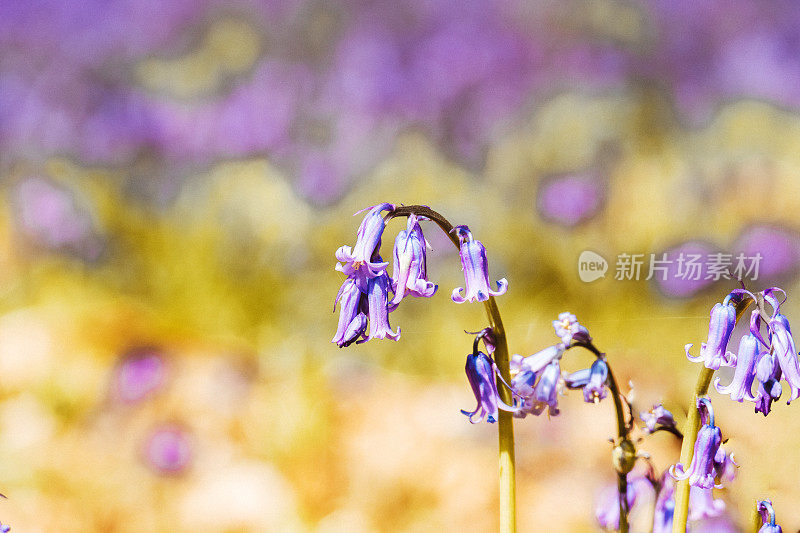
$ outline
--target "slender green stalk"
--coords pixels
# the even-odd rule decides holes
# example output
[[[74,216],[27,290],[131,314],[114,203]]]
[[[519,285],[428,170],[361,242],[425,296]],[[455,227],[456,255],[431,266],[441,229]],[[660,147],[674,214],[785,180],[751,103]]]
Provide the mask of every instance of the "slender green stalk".
[[[686,425],[683,432],[684,436],[681,448],[680,461],[683,465],[690,465],[693,454],[695,442],[700,425],[700,413],[696,406],[699,398],[707,394],[714,371],[705,367],[702,367],[694,392],[687,418]],[[673,517],[673,533],[685,533],[688,516],[688,510],[690,486],[687,478],[677,482],[675,496],[675,509]]]
[[[590,351],[598,358],[603,358],[608,366],[608,386],[614,402],[616,417],[618,439],[614,454],[628,455],[631,457],[614,457],[621,463],[628,461],[635,460],[635,448],[628,438],[630,427],[625,420],[625,413],[622,403],[620,390],[611,367],[604,355],[592,342],[586,343],[576,343],[575,346],[580,346]],[[628,519],[627,486],[627,472],[620,472],[620,467],[615,464],[617,468],[619,504],[620,514],[619,533],[627,533],[629,529]]]
[[[515,454],[512,414],[500,409],[498,419],[499,447],[499,515],[500,533],[516,533]],[[510,383],[510,362],[506,336],[500,313],[494,298],[490,296],[484,303],[489,322],[496,344],[494,358],[503,379]],[[445,233],[459,250],[461,248],[458,238],[452,231],[454,226],[440,214],[425,206],[414,205],[410,206],[399,206],[388,217],[416,215],[425,217],[436,223]],[[503,401],[508,404],[513,404],[512,393],[497,380],[497,387]]]
[[[499,448],[499,478],[500,506],[499,513],[501,533],[512,533],[516,531],[515,461],[515,451],[512,413],[500,409],[498,420]],[[510,384],[509,354],[506,337],[501,317],[494,298],[490,296],[485,305],[488,318],[496,344],[494,357],[501,375]],[[513,402],[510,390],[502,385],[498,378],[497,387],[503,401],[511,406]]]
[[[758,532],[762,526],[762,520],[760,510],[759,502],[757,501],[752,511],[750,521],[750,531],[753,533],[758,533]]]

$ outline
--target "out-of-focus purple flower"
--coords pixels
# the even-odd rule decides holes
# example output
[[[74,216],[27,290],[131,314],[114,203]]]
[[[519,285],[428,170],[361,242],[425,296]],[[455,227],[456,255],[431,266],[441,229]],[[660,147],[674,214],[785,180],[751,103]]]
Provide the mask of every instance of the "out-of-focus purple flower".
[[[782,391],[782,387],[780,381],[782,374],[781,369],[775,354],[764,352],[761,355],[756,365],[756,377],[759,382],[757,393],[755,412],[760,412],[766,417],[771,410],[772,402],[780,398]]]
[[[352,248],[346,245],[339,248],[336,252],[336,259],[341,262],[336,265],[336,270],[343,272],[346,276],[351,276],[358,272],[363,271],[366,278],[372,278],[378,276],[389,264],[379,260],[374,262],[374,255],[380,243],[385,226],[385,222],[381,212],[386,211],[391,211],[395,209],[395,204],[383,203],[378,205],[371,207],[358,228],[356,245]],[[360,210],[357,214],[365,210]]]
[[[671,412],[664,408],[662,404],[656,404],[649,412],[640,412],[640,417],[645,424],[645,428],[648,433],[653,433],[659,427],[674,429],[677,429],[676,423]]]
[[[786,404],[789,404],[800,396],[800,368],[798,365],[798,355],[787,318],[780,313],[776,313],[769,322],[770,338],[770,343],[776,356],[784,377],[790,386],[791,394]]]
[[[543,182],[539,189],[537,197],[537,206],[541,216],[545,219],[567,227],[575,226],[591,217],[597,212],[603,201],[602,181],[595,175],[570,175],[555,176]]]
[[[113,396],[123,403],[136,403],[145,399],[164,384],[166,377],[166,364],[161,354],[156,349],[148,348],[136,350],[122,359],[116,369],[113,381]]]
[[[341,287],[334,303],[334,310],[337,303],[341,301],[340,313],[337,331],[332,341],[340,347],[346,347],[356,341],[359,337],[366,338],[367,317],[364,311],[366,304],[366,296],[359,288],[353,278],[347,278]]]
[[[768,279],[787,278],[797,273],[800,263],[800,237],[797,233],[781,227],[762,225],[756,225],[746,229],[734,244],[732,249],[748,257],[762,256],[758,263],[758,277]]]
[[[721,365],[730,365],[735,359],[735,355],[727,351],[727,346],[736,322],[736,309],[734,305],[718,303],[712,308],[707,342],[701,345],[700,355],[696,357],[690,356],[689,351],[694,344],[686,344],[685,350],[687,356],[691,362],[703,362],[708,369],[718,370]]]
[[[711,488],[702,488],[695,486],[690,486],[689,516],[688,517],[689,521],[696,521],[719,516],[725,510],[726,504],[722,499],[713,499],[713,493]]]
[[[391,281],[386,272],[382,271],[378,276],[369,279],[367,287],[367,294],[369,321],[369,335],[367,340],[389,338],[396,341],[400,339],[400,330],[399,327],[396,333],[391,330],[388,317],[389,311],[393,309],[389,303],[389,288]]]
[[[734,375],[730,384],[725,386],[720,386],[720,379],[715,377],[714,386],[719,394],[729,394],[734,401],[742,402],[745,398],[749,401],[756,401],[757,397],[752,392],[752,385],[755,378],[755,367],[759,357],[760,351],[760,344],[758,339],[755,335],[749,334],[742,337],[740,341],[736,357],[736,365]]]
[[[148,465],[160,473],[173,475],[183,472],[191,462],[192,456],[192,448],[190,434],[180,426],[172,424],[167,424],[152,431],[145,445],[144,454],[145,460]]]
[[[714,283],[713,278],[708,278],[704,261],[705,258],[719,250],[705,242],[690,241],[679,245],[664,252],[670,262],[666,264],[664,274],[656,273],[652,279],[662,293],[671,298],[687,298],[693,296]]]
[[[782,528],[776,524],[776,518],[774,509],[771,500],[765,500],[757,502],[757,507],[763,524],[758,533],[782,533]]]
[[[714,416],[710,401],[706,398],[699,398],[697,406],[701,413],[701,419],[705,419],[698,432],[694,448],[694,453],[688,469],[681,463],[671,466],[669,472],[677,481],[688,479],[690,485],[702,488],[709,489],[714,487],[716,474],[714,467],[714,459],[720,446],[722,438],[720,429],[714,425]]]
[[[465,370],[470,384],[477,401],[477,407],[472,413],[462,409],[462,413],[468,416],[471,423],[475,424],[483,420],[493,423],[498,419],[498,408],[511,412],[516,412],[517,408],[506,404],[500,398],[495,379],[499,374],[494,361],[482,352],[467,355]]]
[[[463,225],[454,227],[460,243],[459,254],[465,278],[465,288],[455,288],[452,294],[452,300],[456,303],[487,301],[490,296],[497,296],[505,294],[508,284],[505,278],[497,280],[498,290],[494,291],[489,288],[488,265],[485,249],[480,241],[474,240],[468,227]],[[461,296],[463,290],[466,295]]]
[[[398,304],[407,293],[419,297],[430,297],[437,291],[437,285],[427,280],[426,259],[426,242],[416,215],[412,214],[408,217],[407,229],[400,232],[395,240],[392,279],[392,284],[395,295],[391,303]]]
[[[577,342],[591,342],[592,338],[589,333],[586,327],[579,323],[576,316],[568,312],[559,314],[558,319],[552,322],[556,335],[559,336],[564,344],[569,345],[573,340]]]
[[[606,530],[615,531],[619,529],[620,509],[620,498],[618,490],[616,486],[609,486],[602,491],[596,505],[595,516],[600,527]],[[652,497],[654,490],[650,480],[638,473],[629,473],[627,477],[627,488],[626,497],[629,510],[633,510],[637,503]]]
[[[655,506],[652,533],[671,533],[675,506],[674,492],[675,488],[675,483],[671,476],[667,474],[662,476],[661,483],[661,488],[657,497]]]
[[[8,525],[6,525],[0,524],[0,533],[7,533],[11,531],[11,527]]]

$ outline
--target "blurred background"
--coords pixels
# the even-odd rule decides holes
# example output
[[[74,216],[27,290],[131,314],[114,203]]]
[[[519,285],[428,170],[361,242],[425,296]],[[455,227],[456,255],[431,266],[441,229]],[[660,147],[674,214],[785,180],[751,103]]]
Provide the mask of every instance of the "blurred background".
[[[0,493],[0,519],[20,532],[227,532],[492,531],[496,526],[496,426],[470,424],[458,410],[475,406],[463,369],[471,332],[486,325],[482,305],[453,305],[448,294],[463,283],[456,251],[434,226],[424,228],[433,248],[427,266],[440,291],[430,300],[406,299],[390,319],[403,338],[340,349],[330,342],[338,322],[331,305],[343,277],[333,269],[335,248],[355,241],[359,209],[381,202],[428,204],[456,223],[468,224],[488,250],[491,279],[508,278],[509,292],[499,299],[512,352],[528,355],[556,342],[550,322],[563,310],[575,313],[608,356],[621,383],[632,381],[637,411],[663,400],[681,421],[699,368],[685,359],[683,344],[705,342],[710,308],[737,284],[731,280],[614,279],[619,254],[740,253],[763,255],[755,291],[780,283],[790,296],[784,309],[791,322],[799,318],[797,277],[800,262],[800,6],[795,2],[647,0],[544,1],[400,0],[329,2],[310,0],[29,0],[0,2]],[[615,431],[612,402],[590,405],[573,392],[563,397],[560,417],[531,417],[517,424],[519,522],[522,531],[594,531],[595,496],[613,479],[608,439]],[[779,401],[768,418],[712,392],[719,423],[741,467],[737,481],[718,495],[727,501],[731,519],[742,523],[754,498],[772,498],[785,531],[800,528],[796,438],[800,412]],[[662,469],[678,460],[675,439],[661,432],[640,444]],[[609,262],[607,276],[587,284],[578,277],[578,256],[589,249]],[[570,352],[563,362],[569,371],[588,366],[590,356]],[[384,257],[403,222],[388,228]]]

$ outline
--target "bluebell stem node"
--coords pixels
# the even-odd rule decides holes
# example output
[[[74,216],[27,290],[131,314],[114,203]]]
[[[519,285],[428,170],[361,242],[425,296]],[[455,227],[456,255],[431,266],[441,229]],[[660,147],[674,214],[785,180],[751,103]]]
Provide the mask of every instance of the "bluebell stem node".
[[[586,328],[578,322],[577,317],[573,314],[568,312],[564,312],[558,315],[558,320],[554,320],[552,324],[555,330],[555,334],[561,338],[562,343],[568,345],[573,341],[583,343],[591,342],[592,338]]]
[[[692,357],[689,352],[693,344],[685,344],[685,351],[689,360],[693,362],[703,362],[706,367],[713,370],[718,370],[723,364],[727,366],[735,362],[735,356],[726,350],[736,322],[736,306],[729,303],[718,303],[712,308],[707,342],[701,344],[700,356]]]
[[[607,487],[601,492],[596,506],[595,517],[600,527],[609,531],[615,531],[619,529],[620,513],[620,497],[616,485]],[[637,502],[648,500],[654,491],[652,483],[647,477],[638,473],[632,473],[627,475],[627,488],[626,497],[628,509],[632,509],[636,506]]]
[[[406,230],[402,230],[397,236],[394,247],[393,256],[392,284],[394,295],[391,304],[399,304],[406,294],[418,297],[432,297],[438,287],[427,279],[426,252],[427,242],[424,237],[419,223],[420,219],[414,213],[408,217]]]
[[[701,415],[702,426],[698,432],[694,448],[694,453],[688,469],[681,463],[671,466],[669,471],[673,478],[679,481],[688,479],[690,485],[707,489],[715,487],[716,472],[714,468],[714,459],[721,444],[721,431],[714,423],[714,416],[710,401],[706,398],[699,398],[697,405]]]
[[[672,413],[663,407],[664,406],[660,403],[653,406],[651,410],[647,412],[641,412],[640,417],[645,425],[645,431],[648,433],[652,433],[658,429],[665,428],[676,430],[677,426]]]
[[[485,249],[481,242],[473,239],[472,234],[467,226],[462,225],[454,227],[452,231],[456,233],[460,244],[459,254],[465,279],[465,288],[457,287],[453,292],[451,298],[455,303],[474,302],[480,302],[488,300],[490,296],[499,296],[505,294],[508,284],[507,280],[503,278],[497,281],[498,291],[490,290],[488,274],[488,263]],[[464,291],[464,296],[460,295]]]
[[[496,348],[496,340],[493,331],[491,327],[487,327],[477,332],[473,332],[465,331],[465,333],[476,336],[474,343],[474,351],[477,351],[477,344],[479,341],[483,341],[484,346],[490,356],[493,354]]]
[[[635,446],[631,440],[626,437],[624,437],[616,444],[612,451],[612,463],[616,471],[621,474],[626,474],[630,472],[636,464],[637,454]]]
[[[714,385],[715,389],[721,394],[729,394],[733,400],[740,402],[746,400],[754,402],[757,400],[757,396],[752,393],[752,385],[755,378],[755,366],[761,354],[760,343],[757,337],[751,333],[742,337],[740,341],[736,357],[736,366],[732,380],[727,386],[720,386],[720,378],[715,378]]]
[[[504,403],[500,398],[496,383],[495,377],[500,375],[494,361],[481,351],[467,355],[465,370],[473,392],[477,401],[477,408],[471,412],[461,410],[468,417],[470,422],[474,424],[484,420],[493,424],[498,418],[498,408],[511,412],[516,412],[518,408]]]
[[[757,501],[757,510],[761,516],[762,524],[763,524],[758,533],[782,533],[782,530],[780,526],[776,524],[776,518],[774,509],[771,500]]]

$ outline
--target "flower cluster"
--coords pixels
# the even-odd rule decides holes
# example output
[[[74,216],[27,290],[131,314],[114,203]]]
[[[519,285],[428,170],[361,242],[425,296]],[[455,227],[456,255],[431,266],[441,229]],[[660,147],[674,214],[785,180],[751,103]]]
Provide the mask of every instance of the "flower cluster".
[[[397,208],[394,204],[383,203],[358,212],[368,211],[358,229],[355,246],[342,246],[334,253],[337,260],[336,270],[347,276],[338,293],[334,305],[341,303],[337,333],[331,341],[341,347],[374,339],[400,339],[400,329],[394,332],[389,323],[389,315],[406,296],[431,297],[439,287],[428,279],[426,257],[426,251],[429,246],[422,232],[420,221],[427,219],[412,213],[408,217],[406,229],[399,232],[395,240],[392,261],[392,277],[387,272],[388,262],[384,262],[380,254],[380,247],[387,220]],[[459,243],[459,254],[465,278],[465,287],[453,290],[452,299],[455,303],[487,301],[490,296],[499,296],[506,292],[508,284],[504,277],[497,282],[498,288],[495,292],[489,288],[487,252],[481,242],[474,239],[468,227],[462,225],[453,228]]]
[[[716,304],[712,310],[707,343],[703,343],[699,357],[688,356],[691,361],[704,363],[706,367],[715,370],[722,366],[735,367],[732,381],[727,385],[721,385],[718,377],[713,384],[719,393],[729,395],[734,400],[740,402],[747,400],[755,403],[755,411],[767,415],[771,409],[772,402],[780,398],[782,393],[781,378],[785,379],[791,391],[787,404],[800,397],[800,366],[795,345],[788,320],[779,310],[785,299],[785,294],[781,288],[773,287],[764,291],[758,296],[744,289],[738,289],[731,292],[721,304]],[[726,350],[736,321],[737,304],[753,302],[767,302],[772,308],[770,314],[763,304],[751,312],[749,332],[741,338],[736,355]],[[753,392],[754,382],[758,383],[757,392]],[[687,356],[692,345],[686,345]],[[776,296],[780,293],[784,296],[782,301]]]

